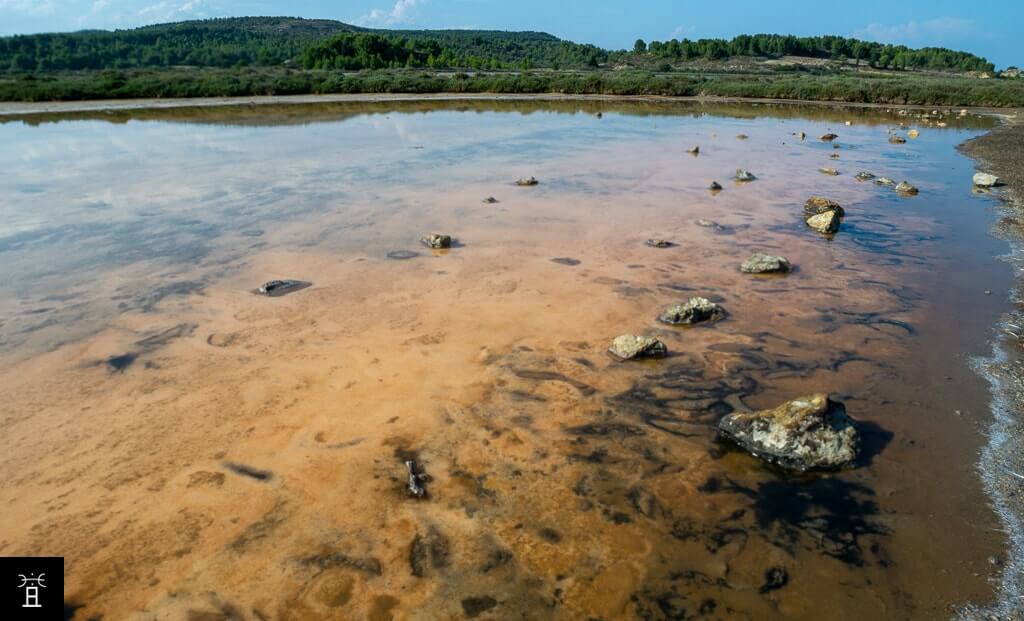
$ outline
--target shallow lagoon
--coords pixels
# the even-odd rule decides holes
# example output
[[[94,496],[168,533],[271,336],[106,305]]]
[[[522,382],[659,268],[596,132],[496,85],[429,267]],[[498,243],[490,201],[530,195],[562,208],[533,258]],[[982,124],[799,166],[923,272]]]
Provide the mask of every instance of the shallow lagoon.
[[[0,301],[0,391],[4,401],[0,496],[11,517],[0,528],[0,553],[65,555],[69,603],[83,606],[78,615],[228,618],[808,618],[936,618],[990,599],[1004,541],[974,472],[988,397],[968,358],[984,352],[1011,278],[995,257],[1006,249],[989,235],[992,202],[970,192],[973,165],[953,148],[994,123],[985,117],[947,118],[947,129],[882,111],[799,106],[477,101],[248,107],[13,117],[0,126],[0,268],[7,293]],[[716,420],[736,407],[764,408],[815,390],[830,392],[861,422],[866,444],[860,468],[832,475],[789,476],[714,440]],[[730,315],[712,326],[673,329],[654,321],[660,310],[696,294],[720,302]],[[660,361],[620,363],[605,354],[611,338],[625,331],[659,336],[674,354]],[[838,200],[848,211],[839,235],[828,241],[803,225],[802,203],[814,193]],[[737,265],[755,251],[785,254],[798,269],[784,278],[741,275]],[[251,290],[273,277],[313,281],[312,287],[281,298],[258,298]],[[425,501],[406,495],[406,458],[415,458],[430,476]],[[852,178],[861,169],[920,187],[913,198]],[[416,244],[428,232],[451,233],[459,243],[437,253]],[[893,146],[886,139],[902,120],[921,129],[921,137]],[[741,185],[729,180],[737,167],[755,172],[759,180]],[[541,185],[522,189],[511,182],[533,174]],[[677,243],[661,250],[643,244],[654,236]],[[815,139],[831,129],[842,148]]]

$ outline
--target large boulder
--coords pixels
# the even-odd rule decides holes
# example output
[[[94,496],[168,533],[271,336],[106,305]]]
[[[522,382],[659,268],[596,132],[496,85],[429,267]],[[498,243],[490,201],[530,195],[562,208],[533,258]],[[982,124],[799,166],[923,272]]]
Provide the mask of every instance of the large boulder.
[[[658,317],[659,321],[673,325],[691,325],[706,321],[713,321],[723,318],[725,313],[722,307],[702,297],[693,297],[683,304],[677,304],[669,308]]]
[[[845,212],[841,205],[836,202],[824,197],[818,196],[813,196],[806,201],[804,208],[805,217],[821,214],[830,211],[834,211],[841,217],[845,217]]]
[[[995,175],[987,173],[978,173],[973,176],[973,184],[978,187],[988,188],[1001,185],[1000,179]]]
[[[780,256],[768,255],[760,253],[756,253],[741,264],[740,270],[745,273],[752,273],[756,274],[767,273],[786,273],[790,272],[792,267],[790,261],[784,257]]]
[[[854,421],[848,417],[843,404],[829,399],[826,394],[814,394],[789,401],[773,409],[754,412],[735,412],[726,416],[720,421],[718,429],[721,436],[735,443],[752,454],[768,462],[799,471],[840,469],[854,465],[860,449],[860,437]]]
[[[667,348],[663,342],[652,337],[625,334],[615,337],[608,352],[619,358],[625,360],[641,358],[655,358],[667,356]]]

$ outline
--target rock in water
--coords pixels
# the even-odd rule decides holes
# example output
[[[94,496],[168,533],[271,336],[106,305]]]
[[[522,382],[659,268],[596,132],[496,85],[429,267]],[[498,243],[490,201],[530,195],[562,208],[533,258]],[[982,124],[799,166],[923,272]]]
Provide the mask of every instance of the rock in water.
[[[422,237],[420,242],[432,249],[444,249],[451,248],[452,240],[449,235],[433,234]]]
[[[836,211],[826,211],[809,217],[804,220],[809,227],[823,234],[830,235],[838,232],[841,222],[841,218]]]
[[[741,272],[758,274],[763,273],[788,273],[791,269],[791,263],[784,257],[755,253],[747,260],[740,265]]]
[[[918,130],[914,129],[912,129],[907,132],[908,137],[912,138],[916,138],[920,135]]]
[[[806,136],[805,132],[802,131],[798,133],[798,136],[800,140],[804,140],[806,137]]]
[[[806,201],[804,208],[805,217],[821,214],[830,211],[835,211],[841,217],[845,217],[845,212],[841,205],[836,202],[824,197],[818,196],[813,196]]]
[[[906,143],[906,139],[900,136],[894,134],[889,136],[889,142],[892,144],[902,144]]]
[[[839,172],[837,169],[833,168],[824,167],[819,169],[819,172],[831,176],[838,176]]]
[[[536,178],[532,176],[528,178],[522,178],[516,181],[516,185],[521,186],[535,186],[539,184],[539,182]]]
[[[407,485],[407,489],[410,495],[417,498],[424,498],[426,495],[426,490],[422,483],[428,478],[426,474],[418,470],[414,461],[409,460],[404,462],[406,468],[408,473]]]
[[[919,192],[918,188],[910,184],[906,181],[902,181],[895,187],[895,191],[900,194],[905,195],[917,195]]]
[[[256,293],[270,297],[279,297],[310,287],[312,283],[304,281],[292,280],[272,280],[258,287]]]
[[[608,352],[621,359],[626,360],[640,358],[655,358],[667,356],[667,348],[663,342],[652,337],[632,335],[627,335],[616,336]]]
[[[747,182],[755,180],[757,177],[748,171],[741,169],[737,169],[734,179],[741,182]]]
[[[873,182],[877,185],[882,186],[889,186],[891,187],[896,185],[896,182],[886,177],[876,177]]]
[[[859,181],[867,181],[875,178],[875,175],[872,173],[864,171],[860,171],[855,177]]]
[[[978,173],[973,176],[973,184],[978,187],[986,188],[1001,185],[1000,179],[995,175],[987,173]]]
[[[661,322],[673,325],[691,325],[706,321],[714,321],[724,317],[724,308],[702,297],[695,297],[690,299],[684,304],[678,304],[671,307],[657,317]]]
[[[686,151],[690,154],[696,155],[699,154],[700,150],[699,146],[694,146],[689,149]]]
[[[827,133],[820,136],[820,140],[828,142],[834,140],[839,137],[838,136],[837,134],[831,133]]]
[[[740,140],[744,140],[748,139],[748,136],[745,134],[740,133],[735,137]]]
[[[658,238],[654,238],[646,240],[645,244],[648,246],[658,248],[666,248],[671,247],[675,244],[667,240]]]
[[[724,417],[718,427],[720,434],[761,459],[787,468],[801,471],[845,468],[854,464],[860,449],[860,438],[854,422],[847,416],[844,404],[830,400],[825,394],[815,394],[790,401],[774,409],[755,412],[735,412]]]
[[[709,185],[709,190],[714,191],[718,191],[722,190],[722,186],[716,181],[714,181]]]
[[[499,203],[498,199],[494,198],[496,197],[491,196],[491,197],[484,198],[482,202],[486,204],[495,204]]]

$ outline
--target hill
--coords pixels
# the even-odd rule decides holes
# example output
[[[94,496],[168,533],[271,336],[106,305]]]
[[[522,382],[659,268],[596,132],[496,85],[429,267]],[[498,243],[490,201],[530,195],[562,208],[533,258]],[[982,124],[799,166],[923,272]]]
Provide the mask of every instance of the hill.
[[[461,30],[420,30],[396,31],[367,29],[332,20],[314,20],[286,17],[246,17],[187,21],[155,25],[126,30],[38,34],[0,38],[0,71],[43,72],[79,70],[154,68],[185,66],[224,68],[242,66],[277,66],[297,62],[308,47],[335,35],[371,34],[386,38],[394,45],[406,46],[410,41],[433,41],[447,53],[446,58],[463,60],[465,67],[499,65],[557,66],[560,62],[582,63],[603,60],[603,51],[595,47],[566,42],[546,33]]]
[[[834,36],[802,37],[772,34],[740,35],[730,40],[716,39],[654,41],[649,44],[639,39],[632,50],[613,51],[563,40],[546,33],[473,30],[379,30],[363,28],[337,21],[286,17],[245,17],[186,21],[113,31],[86,31],[0,37],[0,72],[44,72],[90,70],[160,68],[183,66],[214,68],[245,67],[268,67],[303,64],[307,69],[320,68],[356,69],[410,67],[469,69],[592,68],[608,65],[667,70],[698,61],[720,61],[740,57],[771,59],[785,57],[850,61],[879,69],[993,72],[994,66],[985,59],[966,52],[933,47],[918,49]]]

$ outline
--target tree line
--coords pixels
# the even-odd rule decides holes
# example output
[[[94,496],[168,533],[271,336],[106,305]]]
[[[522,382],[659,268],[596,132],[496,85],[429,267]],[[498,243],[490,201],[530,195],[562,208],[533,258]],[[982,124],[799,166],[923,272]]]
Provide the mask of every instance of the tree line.
[[[759,34],[755,35],[740,35],[730,40],[716,39],[653,41],[649,44],[640,39],[635,42],[633,53],[685,61],[697,59],[720,60],[740,56],[765,57],[794,56],[863,62],[873,67],[896,69],[925,69],[993,72],[995,66],[984,58],[965,52],[936,47],[912,49],[905,46],[880,43],[836,36],[800,37],[790,35]]]

